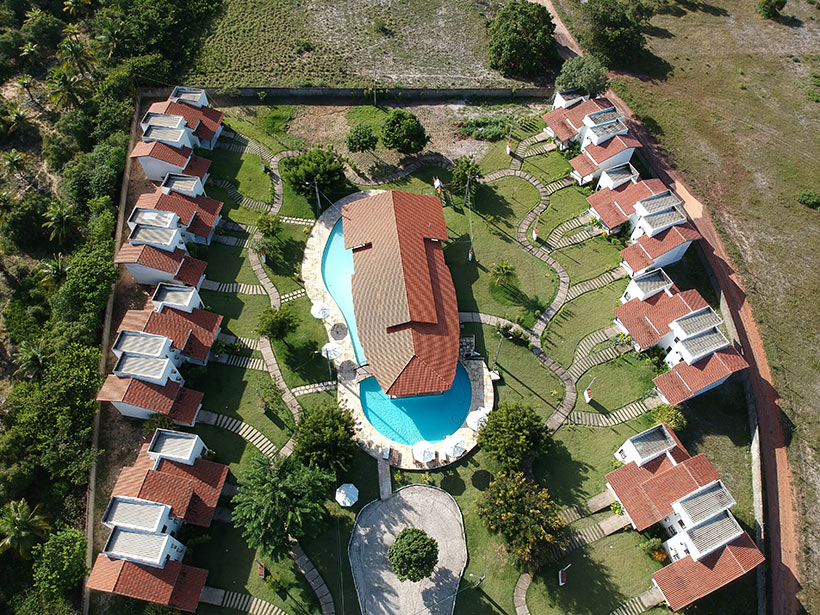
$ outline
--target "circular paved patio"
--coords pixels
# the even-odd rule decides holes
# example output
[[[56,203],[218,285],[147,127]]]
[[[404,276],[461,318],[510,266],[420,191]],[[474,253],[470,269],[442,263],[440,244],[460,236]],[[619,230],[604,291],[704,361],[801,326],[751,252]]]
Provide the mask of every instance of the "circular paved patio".
[[[361,609],[363,615],[412,615],[420,612],[426,615],[452,615],[460,580],[467,562],[467,550],[461,511],[452,496],[441,489],[425,485],[411,485],[394,492],[387,500],[371,502],[358,513],[349,547],[349,557]],[[439,546],[439,561],[431,576],[417,583],[409,581],[401,582],[391,570],[386,551],[399,532],[408,527],[415,527],[423,530],[437,541]]]

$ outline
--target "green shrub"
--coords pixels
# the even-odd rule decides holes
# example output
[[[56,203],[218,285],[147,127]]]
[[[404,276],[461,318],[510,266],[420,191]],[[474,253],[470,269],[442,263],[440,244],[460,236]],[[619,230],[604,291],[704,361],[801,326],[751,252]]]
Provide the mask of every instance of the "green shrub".
[[[315,180],[320,191],[325,192],[336,190],[344,185],[345,180],[343,163],[339,156],[331,149],[316,148],[306,151],[298,156],[285,158],[280,163],[280,168],[283,179],[288,182],[296,193],[307,196],[313,196]]]
[[[779,16],[786,4],[786,0],[759,0],[757,9],[759,14],[765,18],[769,19],[773,19]]]
[[[586,55],[571,58],[565,61],[555,84],[555,89],[559,91],[574,88],[580,88],[586,92],[592,97],[596,97],[606,91],[609,85],[607,68],[593,55]]]
[[[490,413],[484,426],[479,433],[478,444],[484,449],[499,463],[506,468],[519,469],[527,459],[543,453],[546,449],[549,441],[540,418],[531,407],[518,403],[505,403],[500,403],[496,410]]]
[[[508,137],[510,129],[514,124],[513,118],[509,116],[494,116],[490,117],[481,117],[459,122],[456,125],[458,132],[463,135],[477,139],[493,142],[499,141]]]
[[[651,555],[655,551],[662,548],[662,540],[657,537],[653,537],[643,541],[640,543],[640,547],[647,555]]]
[[[289,105],[277,105],[269,108],[262,117],[262,125],[266,133],[272,136],[283,134],[287,132],[288,124],[295,118],[295,110],[293,106]]]
[[[82,532],[73,528],[65,528],[50,535],[45,543],[35,546],[33,550],[34,564],[33,570],[34,580],[34,587],[43,594],[53,597],[63,595],[75,588],[86,574],[87,570],[85,562],[86,538]]]
[[[820,209],[820,194],[812,190],[802,190],[796,198],[797,202],[804,206],[816,209]]]
[[[641,23],[630,8],[631,4],[618,0],[590,0],[581,6],[582,24],[581,42],[587,53],[597,56],[607,65],[625,65],[638,59],[645,51],[645,40]]]
[[[351,129],[347,134],[345,142],[346,146],[350,152],[364,152],[374,150],[378,143],[378,137],[370,126],[366,124],[358,124]]]
[[[415,115],[401,109],[394,109],[389,114],[382,127],[381,138],[384,146],[404,154],[415,154],[422,151],[430,139],[421,123]]]
[[[431,575],[438,561],[439,550],[437,542],[422,530],[417,528],[405,528],[398,534],[394,543],[388,547],[388,558],[392,570],[402,583],[407,580],[417,582]]]
[[[655,425],[665,423],[674,431],[679,431],[684,429],[687,424],[687,420],[679,405],[661,404],[652,408],[652,415]]]
[[[610,510],[613,514],[618,515],[620,515],[624,513],[624,511],[623,507],[620,502],[616,501],[610,505]]]
[[[142,423],[142,432],[144,437],[149,437],[158,429],[168,429],[172,430],[175,429],[175,424],[170,418],[165,415],[159,414],[154,414]]]
[[[463,195],[465,192],[468,176],[470,180],[470,191],[471,195],[475,193],[476,187],[483,176],[479,164],[470,156],[462,156],[454,160],[451,170],[451,178],[450,189],[454,194]]]
[[[348,470],[358,447],[354,440],[354,420],[349,410],[342,408],[337,405],[324,404],[318,407],[307,409],[297,427],[295,438],[296,444],[294,453],[299,460],[308,465],[314,465],[334,471],[338,474]]]

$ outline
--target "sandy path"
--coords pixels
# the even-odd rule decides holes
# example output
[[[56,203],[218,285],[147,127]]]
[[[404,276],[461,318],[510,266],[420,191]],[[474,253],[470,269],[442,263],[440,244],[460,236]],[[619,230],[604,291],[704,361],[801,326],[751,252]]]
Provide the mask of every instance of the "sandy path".
[[[798,541],[792,488],[793,476],[788,457],[777,394],[759,330],[755,321],[740,278],[731,264],[723,242],[702,202],[690,192],[679,172],[673,168],[628,105],[610,89],[606,95],[621,110],[633,135],[641,141],[644,153],[662,180],[674,189],[684,201],[686,210],[703,238],[701,244],[723,291],[744,350],[744,356],[750,365],[750,379],[756,400],[766,495],[764,531],[768,536],[768,555],[771,577],[772,612],[776,615],[796,615],[800,610],[798,598]],[[554,36],[558,44],[559,54],[564,58],[582,54],[581,48],[559,17],[551,0],[532,0],[544,5],[550,12],[556,25]]]

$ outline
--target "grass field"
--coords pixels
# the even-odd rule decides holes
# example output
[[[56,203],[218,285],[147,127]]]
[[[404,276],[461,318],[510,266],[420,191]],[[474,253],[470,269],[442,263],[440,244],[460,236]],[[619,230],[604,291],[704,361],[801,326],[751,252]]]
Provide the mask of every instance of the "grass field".
[[[572,283],[577,283],[597,276],[618,266],[622,260],[618,248],[602,237],[594,238],[554,252],[552,256],[566,269]]]
[[[261,170],[261,162],[258,156],[238,153],[228,150],[216,149],[206,154],[212,161],[210,172],[214,178],[225,179],[231,181],[242,195],[258,201],[267,202],[272,201],[271,190],[272,186],[270,176]]]
[[[186,84],[215,86],[372,86],[375,78],[380,86],[395,85],[483,86],[513,85],[517,82],[504,79],[488,67],[485,19],[493,16],[497,4],[474,2],[470,0],[409,0],[390,4],[344,0],[330,3],[319,0],[224,0],[220,11],[208,29],[200,51],[185,78]]]
[[[201,290],[200,295],[205,305],[217,313],[223,315],[222,331],[240,337],[258,338],[254,330],[257,324],[259,316],[265,307],[269,305],[269,301],[266,295],[248,295]]]
[[[652,379],[655,375],[654,367],[637,358],[634,353],[629,353],[607,363],[594,367],[585,373],[577,383],[577,391],[578,395],[574,409],[576,411],[588,411],[606,413],[612,412],[630,403],[643,398],[654,386]],[[594,378],[595,380],[593,387],[593,399],[591,404],[585,404],[583,396],[583,392]]]
[[[205,272],[207,279],[225,283],[236,282],[253,285],[258,285],[259,281],[250,266],[247,256],[247,250],[214,242],[207,249],[207,257],[208,265]]]

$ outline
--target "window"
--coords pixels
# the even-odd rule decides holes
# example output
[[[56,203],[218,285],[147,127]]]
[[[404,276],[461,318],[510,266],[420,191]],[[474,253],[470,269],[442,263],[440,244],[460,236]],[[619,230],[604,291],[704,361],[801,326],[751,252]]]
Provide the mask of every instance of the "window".
[[[163,525],[162,529],[161,529],[160,533],[165,533],[167,530],[167,525]]]
[[[679,526],[683,529],[685,529],[685,525],[682,519],[678,521]]]
[[[668,353],[671,351],[671,347],[667,347],[666,350],[667,354]]]
[[[625,292],[624,295],[624,299],[627,301],[629,301],[631,298],[630,294],[627,292]]]
[[[674,343],[678,343],[680,340],[680,338],[676,337],[674,339]]]

